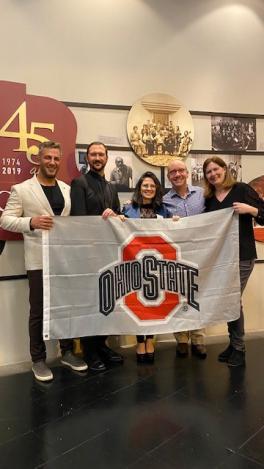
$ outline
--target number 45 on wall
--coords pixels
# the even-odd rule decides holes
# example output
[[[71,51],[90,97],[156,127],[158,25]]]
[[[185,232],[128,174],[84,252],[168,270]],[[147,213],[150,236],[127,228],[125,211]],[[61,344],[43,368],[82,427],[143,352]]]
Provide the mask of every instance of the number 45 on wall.
[[[47,138],[34,132],[37,130],[35,129],[47,129],[54,132],[54,123],[31,122],[30,131],[28,134],[27,127],[27,115],[26,102],[23,102],[3,126],[0,130],[0,137],[15,138],[19,140],[19,148],[14,149],[14,151],[19,151],[26,152],[26,156],[29,162],[35,164],[37,163],[32,158],[38,154],[38,146],[34,145],[28,147],[28,139],[34,140],[40,143],[48,140]],[[7,130],[10,126],[15,120],[18,116],[18,131],[13,131]]]

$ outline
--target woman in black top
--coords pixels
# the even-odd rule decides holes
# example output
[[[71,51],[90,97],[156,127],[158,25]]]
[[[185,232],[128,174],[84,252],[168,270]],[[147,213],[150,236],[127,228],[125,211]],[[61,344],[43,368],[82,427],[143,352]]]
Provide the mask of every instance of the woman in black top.
[[[205,160],[203,165],[203,169],[205,184],[205,211],[209,212],[230,207],[233,207],[235,212],[239,215],[239,247],[241,295],[247,283],[249,277],[253,269],[255,260],[257,256],[254,237],[252,218],[254,218],[258,224],[264,225],[264,204],[255,190],[245,183],[237,183],[233,178],[225,162],[220,157],[212,157]],[[245,361],[244,326],[244,318],[242,304],[241,302],[240,317],[236,320],[228,323],[228,327],[230,342],[227,348],[218,357],[219,361],[227,362],[229,366],[239,366],[244,365]]]

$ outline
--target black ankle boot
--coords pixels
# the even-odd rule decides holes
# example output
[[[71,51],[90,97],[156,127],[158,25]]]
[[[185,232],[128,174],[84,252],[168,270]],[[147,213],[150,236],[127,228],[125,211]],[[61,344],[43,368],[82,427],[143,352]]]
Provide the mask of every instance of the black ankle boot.
[[[227,362],[231,355],[233,351],[234,350],[232,345],[230,343],[227,348],[222,352],[218,355],[218,361],[223,362]]]
[[[245,352],[234,349],[233,349],[232,353],[227,361],[228,366],[233,367],[245,366]]]

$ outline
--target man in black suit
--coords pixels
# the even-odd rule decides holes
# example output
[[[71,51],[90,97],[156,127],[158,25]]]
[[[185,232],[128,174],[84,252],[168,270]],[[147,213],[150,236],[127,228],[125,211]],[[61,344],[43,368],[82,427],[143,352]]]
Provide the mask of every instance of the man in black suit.
[[[120,212],[120,204],[117,192],[114,186],[105,180],[104,171],[108,158],[107,149],[103,143],[99,142],[92,142],[87,149],[87,163],[89,166],[89,172],[72,181],[71,188],[71,215],[79,216],[82,215],[98,215],[103,217],[114,216]],[[119,354],[108,347],[105,342],[108,336],[98,336],[94,337],[82,337],[81,341],[85,356],[89,364],[89,369],[93,371],[104,371],[106,368],[105,364],[109,363],[115,364],[123,362],[123,357]]]

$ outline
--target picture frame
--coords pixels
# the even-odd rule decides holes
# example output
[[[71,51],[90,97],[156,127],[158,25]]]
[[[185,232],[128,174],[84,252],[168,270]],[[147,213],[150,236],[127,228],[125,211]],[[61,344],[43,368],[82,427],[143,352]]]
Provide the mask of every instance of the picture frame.
[[[146,164],[131,151],[118,150],[108,149],[108,161],[105,170],[105,175],[106,179],[116,186],[118,192],[132,192],[135,188],[137,181],[146,170],[147,172]],[[86,148],[78,148],[75,152],[75,160],[77,168],[80,172],[80,174],[86,174],[89,168],[86,163]],[[150,171],[151,171],[158,177],[159,181],[161,177],[161,170],[159,167],[155,167],[148,165]]]

